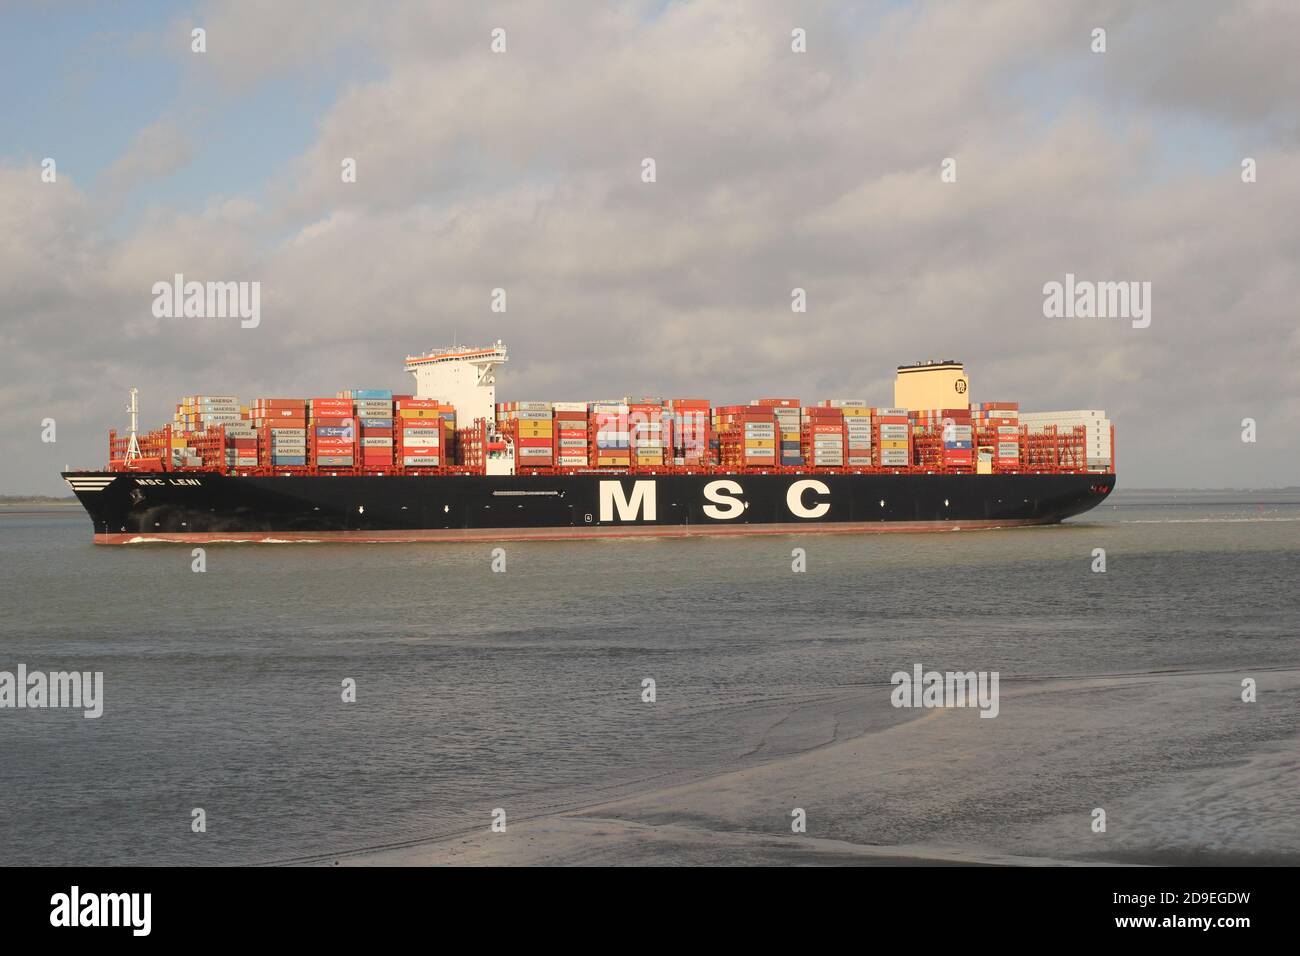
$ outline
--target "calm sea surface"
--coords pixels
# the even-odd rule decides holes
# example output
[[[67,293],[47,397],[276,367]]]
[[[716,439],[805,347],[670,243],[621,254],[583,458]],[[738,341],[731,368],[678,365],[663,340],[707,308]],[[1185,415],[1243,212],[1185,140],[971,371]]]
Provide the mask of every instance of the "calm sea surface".
[[[998,670],[1004,682],[1046,677],[1297,666],[1300,662],[1300,493],[1119,493],[1100,508],[1060,527],[986,532],[506,544],[507,572],[492,573],[490,545],[219,545],[207,547],[207,573],[193,573],[189,546],[93,547],[89,521],[80,510],[0,515],[0,669],[103,671],[105,712],[97,721],[72,711],[0,710],[0,864],[240,863],[283,860],[446,834],[485,825],[493,808],[508,805],[524,817],[732,769],[772,754],[755,751],[775,707],[880,691],[892,672],[918,662],[941,669]],[[779,745],[792,752],[818,744],[793,726]],[[807,573],[791,572],[791,550],[806,549]],[[207,833],[191,833],[192,809],[205,809]],[[1091,572],[1094,548],[1105,548],[1107,573]],[[655,680],[657,702],[641,703],[641,683]],[[357,702],[341,701],[341,684],[355,679]],[[1272,721],[1267,732],[1285,745],[1287,723]]]

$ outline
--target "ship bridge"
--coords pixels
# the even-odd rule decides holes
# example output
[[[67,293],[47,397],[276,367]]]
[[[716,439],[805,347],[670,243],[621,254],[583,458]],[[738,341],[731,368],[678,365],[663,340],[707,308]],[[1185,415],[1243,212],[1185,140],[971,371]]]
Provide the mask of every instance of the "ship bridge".
[[[457,427],[469,427],[478,418],[485,418],[490,430],[495,420],[495,371],[497,366],[508,361],[507,349],[500,339],[492,345],[484,347],[456,346],[437,349],[418,355],[407,355],[404,368],[415,376],[417,398],[438,400],[455,407]]]

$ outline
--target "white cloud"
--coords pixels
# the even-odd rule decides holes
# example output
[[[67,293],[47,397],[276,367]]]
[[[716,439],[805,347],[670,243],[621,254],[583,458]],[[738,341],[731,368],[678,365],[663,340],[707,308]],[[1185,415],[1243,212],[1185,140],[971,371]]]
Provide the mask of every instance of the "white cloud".
[[[1194,72],[1195,37],[1152,46],[1151,17],[1181,23],[1176,5],[1133,19],[1126,4],[946,4],[880,12],[869,36],[842,28],[839,6],[723,3],[575,7],[563,18],[539,4],[386,7],[360,34],[386,68],[385,76],[349,86],[320,121],[317,141],[279,173],[266,207],[234,199],[188,217],[159,210],[119,237],[70,183],[45,193],[30,168],[0,174],[0,289],[13,307],[3,330],[13,367],[0,393],[38,409],[58,400],[87,410],[84,433],[96,451],[120,389],[142,383],[157,418],[178,395],[205,390],[304,395],[364,384],[403,385],[402,356],[450,340],[506,339],[513,351],[500,388],[503,397],[583,398],[635,392],[735,400],[767,395],[891,397],[892,367],[922,357],[964,358],[978,399],[1017,399],[1029,407],[1107,407],[1118,422],[1126,484],[1234,484],[1243,472],[1238,422],[1248,414],[1262,423],[1250,473],[1273,483],[1295,483],[1300,356],[1294,313],[1300,154],[1284,136],[1260,144],[1261,182],[1244,186],[1235,168],[1160,167],[1166,81],[1117,88],[1110,78],[1141,54],[1151,77]],[[148,285],[177,271],[200,278],[263,280],[263,326],[256,331],[151,319]],[[1156,301],[1150,330],[1113,320],[1046,321],[1041,313],[1043,283],[1071,271],[1085,278],[1151,280]],[[248,35],[291,34],[281,61],[310,69],[313,29],[294,34],[295,9],[214,5],[206,22],[238,21]],[[1232,35],[1276,59],[1272,11],[1243,7]],[[1046,111],[1034,80],[1075,62],[1090,74]],[[1112,52],[1090,61],[1085,38],[1095,21],[1108,25]],[[48,474],[32,468],[6,479],[12,490],[49,490]],[[1218,96],[1187,94],[1178,108],[1221,114]],[[506,26],[511,52],[496,58],[487,49],[488,29]],[[788,52],[791,24],[809,29],[809,54]],[[646,154],[659,160],[659,183],[641,184],[638,164]],[[487,298],[495,286],[508,288],[509,313],[492,315]],[[239,52],[251,72],[273,54],[254,43]],[[808,289],[810,313],[789,312],[790,288]],[[958,158],[958,183],[939,183],[939,160]],[[0,440],[25,448],[33,438],[16,422]],[[357,158],[359,182],[340,182],[341,157]],[[347,42],[332,26],[320,49]]]

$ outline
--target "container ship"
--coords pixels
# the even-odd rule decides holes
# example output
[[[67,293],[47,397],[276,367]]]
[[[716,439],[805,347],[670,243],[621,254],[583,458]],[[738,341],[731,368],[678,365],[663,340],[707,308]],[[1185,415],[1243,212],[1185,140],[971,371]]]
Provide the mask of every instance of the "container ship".
[[[138,429],[137,392],[132,389],[128,432],[110,431],[108,468],[62,473],[91,518],[95,542],[472,541],[592,537],[978,529],[1055,523],[1093,508],[1114,488],[1114,430],[1103,410],[1021,412],[1017,402],[972,402],[966,369],[957,361],[930,361],[897,367],[893,406],[875,406],[865,399],[828,399],[805,405],[795,398],[760,398],[746,404],[714,406],[706,399],[625,396],[610,400],[496,402],[496,374],[509,357],[499,341],[481,348],[458,346],[408,356],[404,368],[415,377],[411,394],[357,388],[318,398],[257,398],[244,405],[233,395],[193,395],[181,400],[170,423],[143,433]]]

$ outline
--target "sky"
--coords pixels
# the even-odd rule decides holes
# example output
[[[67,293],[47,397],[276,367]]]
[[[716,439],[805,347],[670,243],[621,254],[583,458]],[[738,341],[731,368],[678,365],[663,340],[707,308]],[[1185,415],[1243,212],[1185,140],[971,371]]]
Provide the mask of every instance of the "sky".
[[[895,366],[932,357],[965,362],[973,401],[1019,401],[1024,410],[1105,409],[1116,425],[1118,487],[1272,487],[1300,485],[1300,56],[1300,3],[1082,0],[847,4],[769,0],[464,3],[311,0],[105,3],[0,2],[0,494],[67,494],[59,469],[105,464],[107,428],[125,428],[127,389],[139,387],[143,426],[161,425],[184,394],[306,398],[350,388],[410,388],[403,357],[450,343],[507,342],[511,361],[498,372],[498,400],[585,400],[626,394],[708,398],[719,404],[762,397],[859,398],[890,405]],[[245,329],[237,318],[155,317],[153,285],[178,273],[197,281],[260,282],[261,323]],[[1070,274],[1083,281],[1151,283],[1150,325],[1140,329],[1125,317],[1046,318],[1043,287]],[[806,290],[807,312],[791,311],[794,288]],[[491,310],[496,288],[506,290],[506,312]],[[792,50],[793,30],[805,31],[806,53]],[[1255,442],[1242,441],[1244,419],[1255,421]],[[644,159],[655,160],[655,182],[643,182]],[[205,52],[192,50],[193,29],[204,30]],[[356,182],[341,176],[344,159],[355,160]]]

